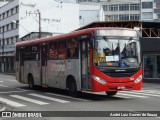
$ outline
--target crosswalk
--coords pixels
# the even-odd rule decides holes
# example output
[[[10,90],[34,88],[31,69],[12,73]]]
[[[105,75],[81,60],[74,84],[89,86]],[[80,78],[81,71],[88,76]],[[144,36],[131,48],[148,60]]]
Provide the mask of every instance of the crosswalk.
[[[18,93],[12,94],[8,94],[8,97],[7,95],[2,97],[0,97],[0,102],[2,102],[9,105],[13,107],[23,107],[27,106],[27,103],[31,103],[37,105],[48,105],[53,103],[51,102],[62,103],[60,104],[65,104],[72,103],[70,102],[77,100],[75,101],[80,101],[85,102],[92,101],[92,99],[78,98],[74,98],[69,96],[63,95],[52,93],[39,93],[41,92],[36,93],[32,91],[29,92],[25,94],[16,94]],[[143,99],[155,97],[160,97],[160,91],[156,90],[144,90],[146,89],[139,91],[123,91],[116,93],[118,94],[113,97],[115,97],[128,99],[133,98],[138,98]],[[97,94],[101,95],[105,95],[105,93],[97,93],[96,96]]]

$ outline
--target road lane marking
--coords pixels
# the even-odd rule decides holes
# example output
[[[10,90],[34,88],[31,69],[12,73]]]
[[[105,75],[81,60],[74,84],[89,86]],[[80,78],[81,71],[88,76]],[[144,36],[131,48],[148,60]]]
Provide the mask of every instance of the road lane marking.
[[[10,86],[0,85],[0,87],[8,87]]]
[[[116,93],[119,95],[130,96],[135,97],[146,98],[150,98],[146,96],[142,96],[130,94],[120,93]]]
[[[36,104],[43,105],[50,104],[42,101],[41,101],[33,99],[26,97],[25,97],[18,95],[11,95],[9,96],[13,97],[26,101],[31,102]]]
[[[0,92],[0,94],[13,93],[21,92],[32,91],[30,90],[25,90],[23,91],[10,91],[4,92]]]
[[[22,104],[21,104],[17,102],[12,101],[4,98],[0,97],[0,101],[14,107],[20,107],[27,106]]]
[[[158,91],[151,90],[147,90],[145,91],[141,91],[144,93],[148,93],[153,94],[151,93],[158,94],[160,95],[160,92]]]
[[[64,95],[57,94],[53,93],[44,93],[47,94],[55,96],[62,97],[70,99],[74,99],[75,100],[87,102],[91,100],[80,99],[82,98],[76,98]]]
[[[0,81],[0,82],[4,82],[5,81]]]
[[[32,93],[30,94],[28,95],[30,95],[41,98],[54,101],[62,103],[68,103],[70,101],[63,100],[56,98],[46,96]]]
[[[133,94],[144,95],[149,96],[153,96],[160,97],[160,95],[153,94],[145,93],[133,92],[129,92],[129,91],[126,93]],[[127,92],[122,92],[125,93]]]
[[[124,96],[116,95],[112,97],[124,98],[128,98],[126,99],[131,98],[133,97]]]

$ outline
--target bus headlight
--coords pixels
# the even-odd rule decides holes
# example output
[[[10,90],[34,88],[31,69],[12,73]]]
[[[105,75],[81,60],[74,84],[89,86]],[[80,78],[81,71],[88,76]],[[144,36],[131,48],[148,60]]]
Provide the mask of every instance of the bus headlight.
[[[99,77],[93,75],[92,78],[98,82],[102,84],[106,84],[107,82]]]
[[[142,79],[142,75],[141,75],[133,82],[137,83],[141,81]]]

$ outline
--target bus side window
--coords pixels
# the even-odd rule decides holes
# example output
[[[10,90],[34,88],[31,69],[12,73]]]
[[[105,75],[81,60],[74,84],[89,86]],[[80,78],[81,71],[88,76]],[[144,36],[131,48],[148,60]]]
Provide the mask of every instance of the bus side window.
[[[59,43],[58,56],[59,59],[65,59],[66,57],[66,41],[62,40],[64,41],[60,41]]]
[[[50,43],[49,47],[49,51],[48,58],[51,59],[57,59],[57,42],[54,42]]]
[[[70,58],[78,58],[78,40],[75,39],[77,38],[73,38],[69,40],[68,39],[67,48],[67,57]]]

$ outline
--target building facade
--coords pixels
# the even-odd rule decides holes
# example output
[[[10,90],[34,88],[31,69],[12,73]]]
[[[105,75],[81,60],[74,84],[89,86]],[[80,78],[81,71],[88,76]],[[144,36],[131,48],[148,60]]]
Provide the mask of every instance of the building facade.
[[[160,0],[141,0],[141,20],[160,20]]]
[[[116,21],[121,20],[119,21],[126,20],[139,20],[140,18],[140,0],[128,1],[130,0],[77,0],[78,3],[94,3],[101,4],[103,8],[105,16],[105,21]]]
[[[14,0],[12,1],[7,3],[0,7],[0,64],[0,71],[5,72],[9,72],[14,70],[14,59],[15,43],[21,41],[20,37],[21,38],[26,35],[33,32],[49,32],[57,35],[58,34],[66,33],[78,28],[79,26],[79,5],[71,2],[72,3],[63,3],[58,1],[48,0],[39,2],[39,0]]]
[[[77,3],[95,3],[100,4],[102,5],[105,12],[105,20],[108,21],[128,20],[151,20],[149,21],[156,20],[160,20],[160,0],[129,0],[131,1],[127,0],[77,0]]]
[[[94,4],[92,4],[88,3],[90,4],[85,4],[81,3],[80,5],[79,3],[79,21],[80,27],[81,27],[96,21],[104,21],[104,12],[102,6],[99,4],[92,3]]]

